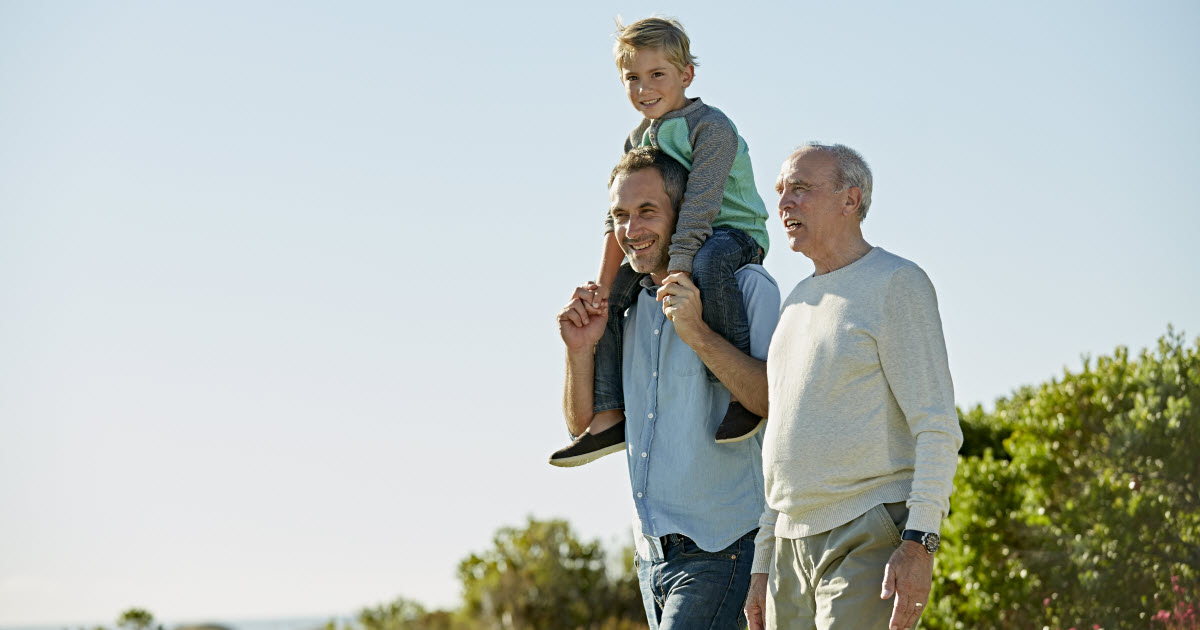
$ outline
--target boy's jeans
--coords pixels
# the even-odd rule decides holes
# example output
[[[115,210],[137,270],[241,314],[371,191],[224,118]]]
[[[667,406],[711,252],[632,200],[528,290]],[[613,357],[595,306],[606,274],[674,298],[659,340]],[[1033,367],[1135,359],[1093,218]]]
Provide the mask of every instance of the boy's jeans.
[[[755,529],[725,549],[714,553],[703,551],[690,538],[671,534],[663,549],[665,559],[661,561],[648,561],[635,556],[642,596],[651,630],[688,630],[699,628],[726,630],[745,628],[747,623],[744,613],[744,604],[748,591],[754,552]]]
[[[716,332],[748,355],[750,351],[748,318],[740,289],[734,274],[742,266],[761,263],[762,251],[757,242],[744,231],[726,227],[716,227],[693,259],[692,280],[700,290],[704,321]],[[638,274],[626,263],[621,266],[609,294],[609,316],[604,334],[595,348],[594,412],[624,408],[621,371],[622,361],[624,314],[642,289],[640,282],[644,274]],[[716,377],[708,370],[709,381],[717,382]]]

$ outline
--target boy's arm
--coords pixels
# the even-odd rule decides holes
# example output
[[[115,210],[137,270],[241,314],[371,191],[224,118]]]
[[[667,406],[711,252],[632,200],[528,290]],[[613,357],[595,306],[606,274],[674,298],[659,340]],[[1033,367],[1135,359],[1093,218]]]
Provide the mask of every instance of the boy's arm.
[[[682,271],[691,273],[693,258],[700,247],[712,232],[712,225],[720,211],[726,184],[737,154],[739,140],[736,131],[727,119],[715,118],[701,120],[689,134],[689,140],[692,145],[692,165],[679,214],[676,229],[669,251],[669,271]]]
[[[651,124],[649,120],[643,120],[627,137],[623,144],[622,154],[627,153],[641,146],[637,139],[641,138],[646,130]],[[606,234],[614,232],[615,226],[611,213],[606,209],[604,222]]]
[[[597,276],[597,282],[601,287],[599,297],[607,297],[608,293],[625,256],[621,250],[615,236],[615,224],[611,212],[605,212],[605,239],[602,251],[601,267]],[[629,135],[626,139],[623,146],[623,153],[627,153],[639,146],[635,142],[635,138],[640,138],[650,124],[649,120],[643,120]]]
[[[620,248],[614,231],[610,231],[605,234],[600,268],[597,277],[597,282],[606,293],[610,288],[624,259],[624,253]]]

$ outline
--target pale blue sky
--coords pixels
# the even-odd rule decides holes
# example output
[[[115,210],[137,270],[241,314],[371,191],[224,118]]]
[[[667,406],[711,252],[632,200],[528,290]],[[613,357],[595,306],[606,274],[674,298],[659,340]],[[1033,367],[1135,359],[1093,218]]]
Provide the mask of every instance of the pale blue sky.
[[[169,620],[341,613],[403,595],[437,606],[456,602],[456,562],[486,545],[495,529],[533,516],[567,518],[586,536],[624,542],[631,507],[623,462],[616,456],[574,471],[550,468],[544,458],[565,439],[559,411],[562,358],[553,316],[575,283],[590,278],[597,264],[606,177],[638,115],[625,100],[610,55],[613,16],[675,15],[687,26],[701,63],[691,92],[728,113],[750,145],[759,191],[773,209],[772,182],[786,153],[808,139],[847,143],[863,152],[876,174],[875,203],[864,227],[868,241],[921,263],[937,286],[959,404],[984,403],[1079,365],[1079,356],[1150,344],[1173,323],[1193,337],[1200,333],[1200,177],[1200,10],[1194,2],[1066,3],[715,3],[509,4],[352,2],[5,2],[0,2],[0,509],[0,624],[108,622],[134,604]],[[786,291],[813,269],[772,222],[768,268]]]

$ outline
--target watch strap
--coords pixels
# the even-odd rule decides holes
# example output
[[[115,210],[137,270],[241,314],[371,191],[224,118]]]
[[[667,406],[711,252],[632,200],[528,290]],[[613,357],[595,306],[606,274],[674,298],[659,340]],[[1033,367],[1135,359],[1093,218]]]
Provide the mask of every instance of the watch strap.
[[[940,548],[940,535],[933,533],[924,532],[917,530],[912,530],[906,529],[901,532],[901,539],[916,542],[922,545],[929,554],[935,553]]]

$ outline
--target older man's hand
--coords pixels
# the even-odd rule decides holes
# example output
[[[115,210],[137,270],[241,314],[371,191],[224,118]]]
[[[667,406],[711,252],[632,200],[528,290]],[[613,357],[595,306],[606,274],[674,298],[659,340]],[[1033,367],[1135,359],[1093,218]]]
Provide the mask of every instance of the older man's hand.
[[[763,573],[752,573],[747,597],[744,608],[750,630],[765,630],[765,606],[768,574]]]
[[[881,599],[887,599],[895,595],[893,610],[889,623],[889,630],[903,630],[914,627],[925,607],[929,597],[932,581],[933,556],[927,552],[923,546],[913,541],[904,541],[891,556],[885,568]]]
[[[690,278],[690,274],[683,272],[673,272],[666,277],[657,292],[657,299],[663,303],[664,314],[673,322],[676,332],[682,341],[690,345],[700,335],[712,330],[704,323],[702,316],[702,304],[699,290]]]

